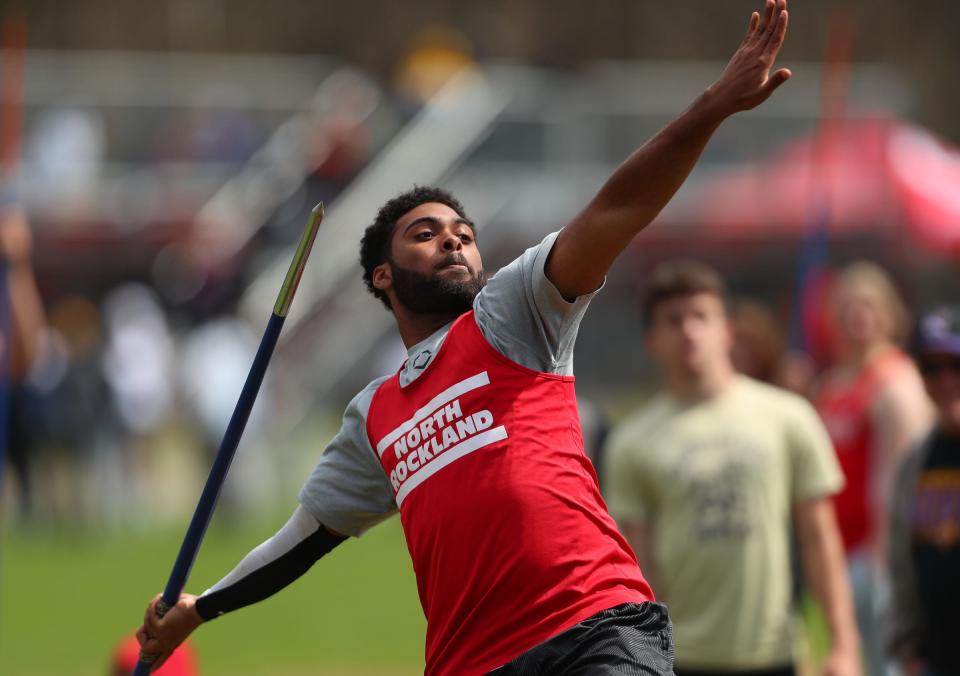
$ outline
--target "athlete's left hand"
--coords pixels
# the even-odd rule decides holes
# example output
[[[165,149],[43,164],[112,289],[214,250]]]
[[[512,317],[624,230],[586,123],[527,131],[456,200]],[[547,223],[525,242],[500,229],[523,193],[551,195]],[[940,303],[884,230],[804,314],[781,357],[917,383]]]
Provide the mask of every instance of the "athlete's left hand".
[[[861,664],[861,658],[858,650],[848,650],[836,648],[827,655],[824,662],[822,672],[824,676],[863,676]]]
[[[173,606],[161,617],[157,612],[157,605],[161,598],[160,593],[150,602],[145,613],[144,623],[137,632],[137,638],[141,648],[141,656],[152,655],[151,671],[158,670],[176,649],[204,620],[196,611],[196,596],[184,593],[180,597],[178,603]]]
[[[752,14],[746,36],[715,84],[709,88],[708,95],[722,117],[741,111],[752,109],[767,99],[776,89],[790,78],[791,72],[785,68],[770,72],[785,38],[788,23],[787,0],[766,0],[763,16],[756,12]]]

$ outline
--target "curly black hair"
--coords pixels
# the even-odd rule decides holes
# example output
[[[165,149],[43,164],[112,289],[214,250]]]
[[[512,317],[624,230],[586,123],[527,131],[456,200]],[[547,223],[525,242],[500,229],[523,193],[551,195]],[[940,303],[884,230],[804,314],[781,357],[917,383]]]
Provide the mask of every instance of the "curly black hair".
[[[466,218],[465,210],[459,201],[448,192],[440,188],[427,186],[415,186],[414,188],[391,199],[380,208],[373,224],[366,228],[360,244],[360,262],[363,269],[363,279],[368,291],[381,301],[387,309],[391,309],[390,301],[384,292],[373,285],[373,269],[390,259],[390,244],[396,222],[404,215],[421,204],[430,203],[439,203],[451,207],[461,218]]]

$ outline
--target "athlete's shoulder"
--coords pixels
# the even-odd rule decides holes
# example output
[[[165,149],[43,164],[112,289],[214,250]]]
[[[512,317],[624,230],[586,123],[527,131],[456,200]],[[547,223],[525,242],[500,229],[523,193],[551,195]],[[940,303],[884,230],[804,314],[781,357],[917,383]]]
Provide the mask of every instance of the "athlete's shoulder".
[[[369,412],[375,394],[382,384],[394,376],[394,374],[377,377],[361,390],[350,402],[347,406],[346,410],[348,414],[352,413],[356,414],[365,419]]]

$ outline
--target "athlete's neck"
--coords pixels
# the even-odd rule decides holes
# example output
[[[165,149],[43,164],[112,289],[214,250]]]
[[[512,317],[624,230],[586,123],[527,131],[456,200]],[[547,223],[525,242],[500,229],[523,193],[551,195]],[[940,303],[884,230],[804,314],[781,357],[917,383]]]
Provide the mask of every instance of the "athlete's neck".
[[[708,400],[723,394],[734,381],[736,374],[730,362],[725,360],[712,365],[708,368],[696,372],[684,370],[664,373],[667,392],[674,398],[686,402],[692,402]]]
[[[445,314],[439,315],[414,313],[401,306],[394,310],[395,317],[399,333],[404,345],[408,349],[421,342],[457,318],[458,314]]]

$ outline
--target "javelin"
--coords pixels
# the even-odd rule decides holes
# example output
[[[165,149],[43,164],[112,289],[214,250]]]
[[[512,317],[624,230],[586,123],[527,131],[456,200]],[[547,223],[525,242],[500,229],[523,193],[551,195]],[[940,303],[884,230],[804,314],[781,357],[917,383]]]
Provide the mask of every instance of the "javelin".
[[[252,365],[220,445],[207,480],[163,593],[156,606],[157,614],[162,617],[179,599],[210,521],[228,470],[254,403],[302,274],[308,256],[324,213],[324,208],[321,202],[313,209],[287,273]],[[142,652],[133,676],[148,676],[152,660],[145,661]]]

